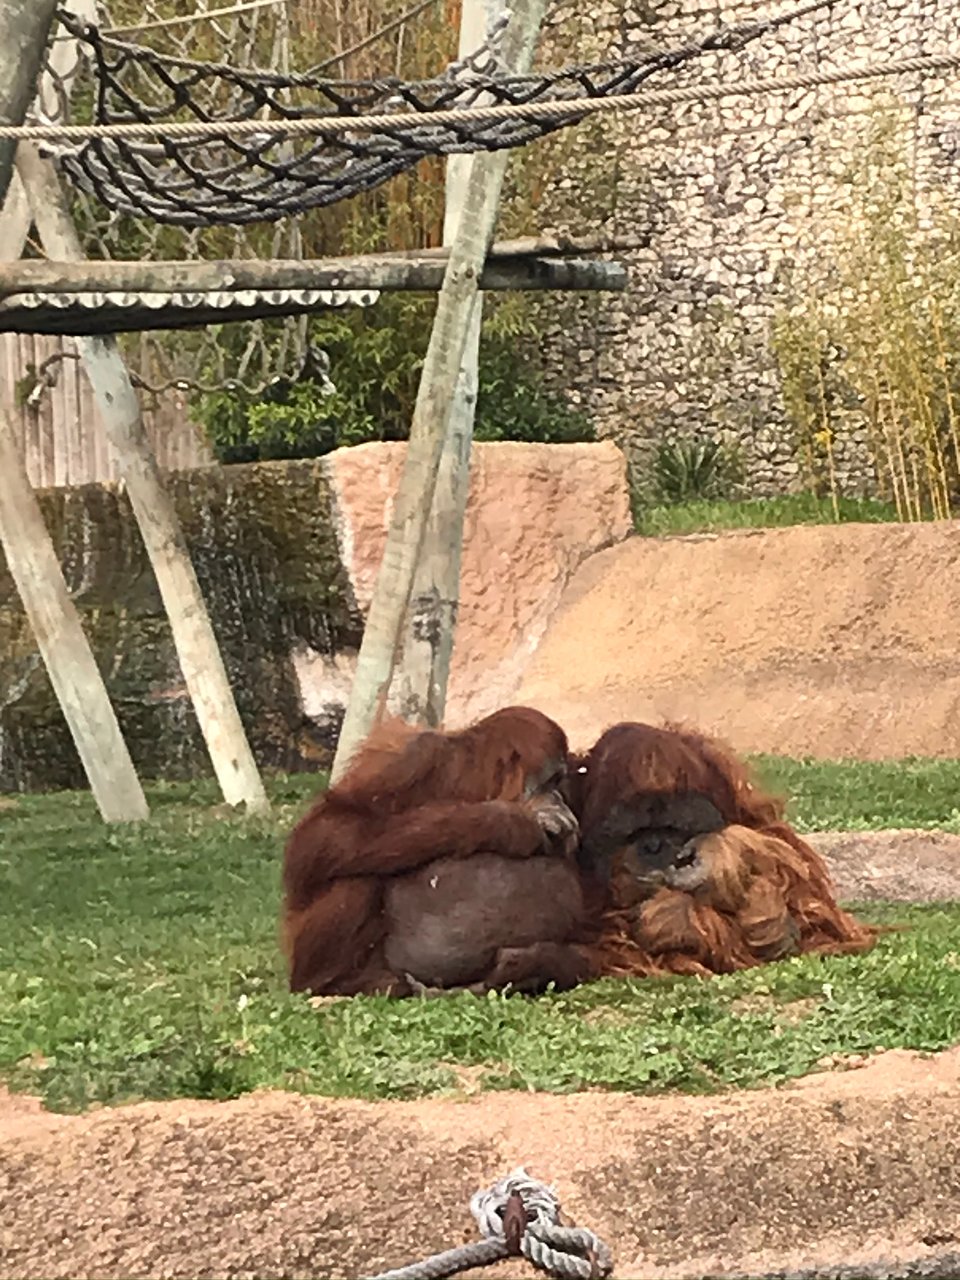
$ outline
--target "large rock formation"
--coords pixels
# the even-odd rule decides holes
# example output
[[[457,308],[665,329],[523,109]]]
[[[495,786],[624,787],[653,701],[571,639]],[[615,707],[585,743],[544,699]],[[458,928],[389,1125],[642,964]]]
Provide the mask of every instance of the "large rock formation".
[[[594,552],[623,540],[632,528],[623,454],[611,443],[558,445],[503,443],[475,446],[465,524],[460,608],[446,719],[451,728],[485,714],[511,700],[575,570]],[[367,611],[381,559],[406,446],[402,444],[370,444],[332,454],[327,462],[336,502],[341,553],[360,609]],[[356,655],[339,654],[333,659],[300,651],[297,664],[307,714],[326,722],[344,702]]]
[[[405,445],[368,445],[313,461],[207,468],[168,478],[255,756],[262,766],[294,769],[324,761],[335,741],[362,632],[362,622],[381,555]],[[482,713],[510,698],[571,576],[589,554],[625,537],[631,528],[623,457],[613,445],[488,444],[475,449],[463,566],[463,597],[451,701],[451,723]],[[144,777],[186,778],[209,773],[209,766],[151,570],[125,495],[110,485],[42,492],[43,510],[137,767]],[[85,786],[83,772],[26,622],[15,587],[0,556],[0,791]]]
[[[960,757],[960,524],[947,522],[915,525],[871,524],[789,528],[667,538],[636,538],[592,558],[576,576],[528,669],[516,696],[556,715],[576,743],[590,743],[611,721],[677,718],[725,736],[739,751],[828,758]]]

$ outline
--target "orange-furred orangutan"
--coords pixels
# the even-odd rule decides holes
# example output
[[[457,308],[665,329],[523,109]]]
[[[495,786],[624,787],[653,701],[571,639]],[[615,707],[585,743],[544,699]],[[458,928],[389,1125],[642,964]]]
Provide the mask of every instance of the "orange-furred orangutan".
[[[804,952],[856,952],[872,946],[878,933],[838,907],[824,860],[784,821],[782,805],[757,787],[744,764],[716,740],[679,728],[623,723],[606,731],[573,772],[573,806],[581,825],[580,862],[594,907],[597,941],[590,954],[603,974],[701,974],[727,972]]]
[[[430,990],[512,988],[533,993],[550,985],[569,987],[591,975],[584,952],[575,945],[583,930],[584,904],[576,858],[578,826],[566,802],[567,742],[561,727],[534,709],[506,708],[459,732],[417,730],[397,722],[376,728],[339,782],[318,798],[290,835],[284,858],[284,935],[292,989],[320,994],[382,993],[400,996]]]

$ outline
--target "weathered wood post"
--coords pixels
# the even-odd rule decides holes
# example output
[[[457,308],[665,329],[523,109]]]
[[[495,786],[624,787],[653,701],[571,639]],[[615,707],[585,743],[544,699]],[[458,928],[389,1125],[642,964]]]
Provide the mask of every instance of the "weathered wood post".
[[[107,434],[118,455],[122,475],[159,587],[182,671],[224,799],[231,805],[245,803],[249,811],[265,811],[270,805],[230,688],[221,654],[175,510],[165,489],[144,427],[139,400],[114,338],[82,337],[76,341]],[[17,168],[29,198],[35,224],[48,257],[68,262],[82,261],[84,254],[54,169],[30,144],[22,143],[17,154]]]
[[[440,460],[429,519],[417,568],[399,657],[387,705],[406,721],[438,727],[443,719],[458,610],[464,517],[469,490],[470,462],[479,380],[479,352],[484,295],[477,293],[468,323],[465,347],[448,429]],[[451,155],[446,162],[446,200],[444,222],[444,243],[450,245],[456,236],[475,155]],[[491,0],[462,0],[458,55],[465,58],[482,46],[495,10]],[[504,49],[507,70],[520,70],[513,55],[523,53],[509,40],[509,28]]]
[[[386,704],[434,495],[440,461],[447,436],[483,264],[493,238],[507,158],[506,151],[478,154],[474,159],[438,303],[418,391],[402,478],[397,492],[390,529],[367,619],[354,680],[331,776],[336,782]],[[515,65],[520,70],[530,66],[542,19],[544,0],[521,0],[514,7],[511,22],[517,51]]]
[[[59,561],[21,456],[11,420],[0,412],[0,541],[47,671],[84,768],[101,815],[108,821],[140,820],[148,816],[147,804],[103,681],[64,579]],[[34,93],[57,0],[0,0],[0,118],[6,123],[21,124]],[[15,143],[0,142],[0,203],[9,189]]]
[[[0,122],[11,125],[22,124],[36,92],[36,87],[58,0],[0,0]],[[1,140],[0,145],[0,203],[5,199],[11,176],[16,148],[15,140]]]

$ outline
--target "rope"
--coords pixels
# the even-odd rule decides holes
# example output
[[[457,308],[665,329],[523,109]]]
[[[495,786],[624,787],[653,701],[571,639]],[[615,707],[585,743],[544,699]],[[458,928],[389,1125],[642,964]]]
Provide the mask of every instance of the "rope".
[[[134,122],[105,125],[0,125],[0,140],[64,142],[94,139],[182,139],[258,137],[274,139],[305,136],[335,139],[343,135],[423,125],[454,127],[469,122],[484,125],[519,118],[540,123],[580,119],[599,112],[636,110],[648,107],[715,101],[725,98],[782,93],[886,76],[948,70],[960,68],[960,52],[945,52],[890,61],[882,64],[863,64],[836,70],[803,74],[784,79],[770,78],[700,86],[665,88],[591,99],[502,104],[461,109],[360,116],[258,120],[175,122]],[[453,140],[443,151],[456,151],[470,144]]]
[[[475,1193],[470,1202],[470,1210],[484,1238],[432,1256],[420,1262],[382,1273],[370,1280],[442,1280],[461,1271],[484,1266],[520,1254],[548,1275],[565,1280],[597,1280],[610,1275],[613,1265],[611,1252],[604,1242],[588,1229],[560,1225],[560,1202],[551,1188],[528,1175],[523,1168],[518,1168],[489,1188]]]
[[[144,32],[156,29],[205,21],[271,6],[285,3],[285,0],[244,0],[244,3],[238,3],[228,7],[192,12],[190,14],[146,21],[141,23],[103,28],[101,33],[106,36],[113,36],[135,32]]]
[[[368,36],[322,62],[311,67],[306,74],[314,74],[336,64],[343,62],[355,54],[364,50],[385,38],[436,4],[439,0],[420,0],[420,2]]]
[[[806,0],[787,12],[737,25],[722,25],[705,34],[625,60],[571,66],[519,75],[503,74],[500,47],[510,11],[502,11],[475,52],[452,63],[430,80],[404,81],[397,77],[353,80],[201,62],[118,40],[60,10],[57,17],[88,54],[95,91],[95,122],[71,129],[44,119],[6,136],[66,139],[51,146],[65,179],[113,212],[185,227],[240,225],[297,216],[373,189],[428,157],[519,148],[589,115],[592,101],[613,98],[631,108],[645,103],[638,90],[654,76],[672,73],[711,52],[740,53],[747,45],[807,15],[829,12],[838,0]]]

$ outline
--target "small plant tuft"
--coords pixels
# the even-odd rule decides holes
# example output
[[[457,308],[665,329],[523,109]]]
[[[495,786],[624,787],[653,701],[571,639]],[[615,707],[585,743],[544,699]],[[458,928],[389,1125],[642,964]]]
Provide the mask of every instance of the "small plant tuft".
[[[664,444],[659,448],[654,463],[654,484],[657,497],[666,502],[682,502],[694,499],[715,499],[729,495],[730,488],[742,479],[742,466],[739,454],[734,447],[718,440],[689,440]]]

